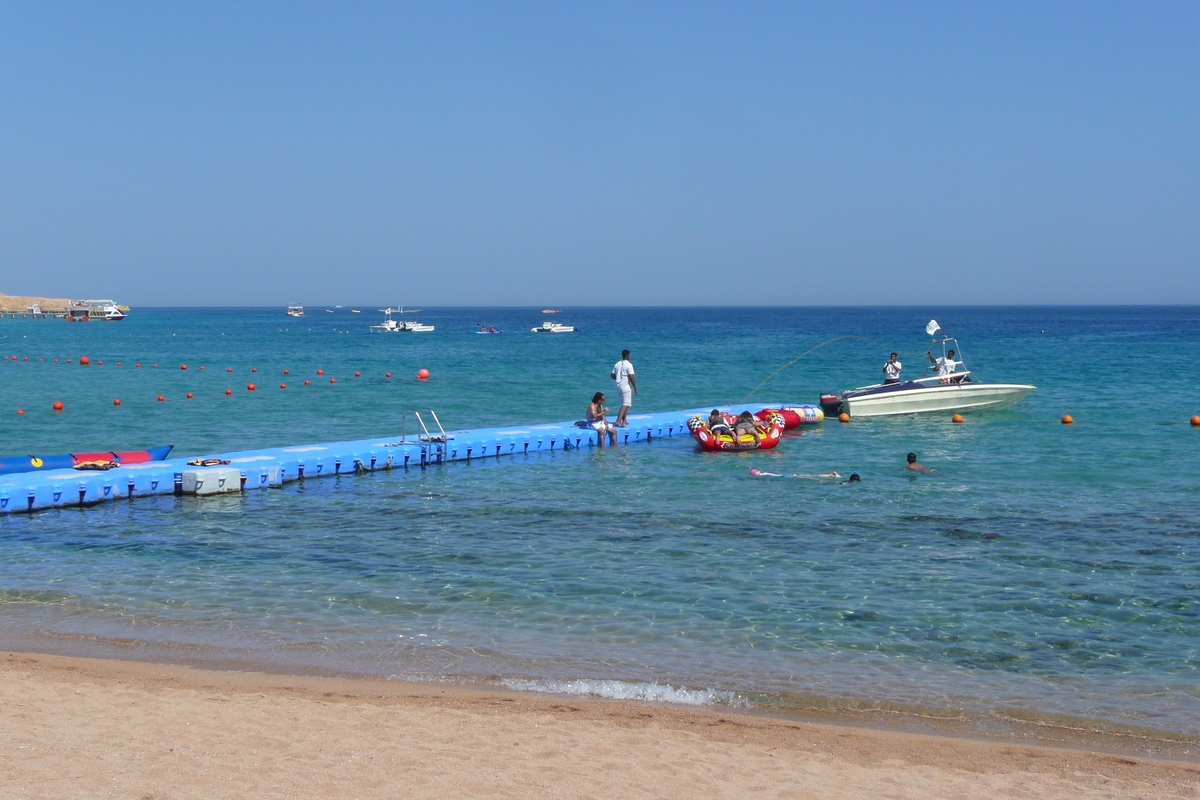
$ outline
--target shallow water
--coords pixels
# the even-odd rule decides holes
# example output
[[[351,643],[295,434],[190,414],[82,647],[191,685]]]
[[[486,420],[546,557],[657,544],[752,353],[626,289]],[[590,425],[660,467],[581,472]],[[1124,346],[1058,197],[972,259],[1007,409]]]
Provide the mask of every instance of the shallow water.
[[[286,319],[280,310],[138,310],[121,324],[0,321],[6,352],[31,361],[0,361],[5,452],[47,453],[174,444],[185,454],[394,434],[404,408],[431,406],[455,429],[580,417],[591,392],[611,389],[607,375],[622,346],[632,349],[641,391],[634,410],[667,410],[740,400],[773,370],[829,338],[860,335],[822,347],[773,379],[757,396],[812,403],[821,390],[874,382],[890,347],[914,370],[931,315],[961,338],[967,362],[986,379],[1036,383],[1040,390],[1019,410],[971,415],[962,426],[934,417],[824,424],[762,454],[700,455],[688,439],[667,439],[614,450],[540,454],[411,471],[337,477],[229,498],[161,498],[0,518],[0,631],[11,646],[346,674],[505,682],[512,686],[680,701],[785,705],[802,696],[974,711],[1021,709],[1200,735],[1199,503],[1200,433],[1186,423],[1200,409],[1193,366],[1200,360],[1200,308],[778,309],[589,309],[559,314],[578,334],[534,336],[538,310],[427,310],[415,316],[438,327],[434,334],[372,335],[373,309]],[[779,472],[860,471],[862,485],[748,477],[750,467]],[[937,472],[917,477],[899,470],[909,449]],[[474,336],[476,321],[502,327],[503,336]],[[427,383],[410,377],[422,366],[434,373]]]

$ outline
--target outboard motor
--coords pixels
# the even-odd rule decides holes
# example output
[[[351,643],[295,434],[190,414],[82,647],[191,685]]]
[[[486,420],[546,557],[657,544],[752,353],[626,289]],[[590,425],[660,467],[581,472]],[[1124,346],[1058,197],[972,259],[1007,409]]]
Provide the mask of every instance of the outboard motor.
[[[839,395],[832,393],[822,393],[820,396],[820,407],[827,418],[832,418],[836,419],[843,411],[843,402]]]

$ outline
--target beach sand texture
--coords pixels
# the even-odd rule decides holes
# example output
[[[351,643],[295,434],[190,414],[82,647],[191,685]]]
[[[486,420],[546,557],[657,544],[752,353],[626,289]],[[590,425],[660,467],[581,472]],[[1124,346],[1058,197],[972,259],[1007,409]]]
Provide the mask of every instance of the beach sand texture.
[[[54,298],[27,296],[11,296],[0,293],[0,313],[24,313],[29,305],[38,304],[44,312],[67,312],[70,300],[63,298]]]
[[[325,679],[204,671],[175,666],[9,653],[0,662],[0,798],[137,798],[141,800],[196,798],[744,798],[748,797],[815,798],[1188,798],[1200,796],[1200,768],[1184,763],[1022,744],[876,730],[618,702],[522,695],[385,681]]]

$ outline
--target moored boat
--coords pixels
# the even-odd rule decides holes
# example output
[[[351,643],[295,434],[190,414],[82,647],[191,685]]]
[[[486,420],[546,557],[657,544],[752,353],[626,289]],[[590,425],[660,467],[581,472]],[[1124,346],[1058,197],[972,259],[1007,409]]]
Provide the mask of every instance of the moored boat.
[[[774,410],[768,410],[767,420],[755,419],[756,427],[759,435],[758,439],[749,434],[742,434],[735,438],[732,432],[738,419],[736,415],[726,414],[722,416],[728,430],[714,432],[709,429],[707,419],[699,414],[688,419],[688,427],[701,449],[708,452],[759,450],[771,449],[777,446],[784,430],[785,422],[782,414]]]
[[[412,311],[407,312],[402,308],[396,309],[390,308],[380,310],[386,315],[383,324],[370,326],[371,331],[384,332],[429,332],[434,330],[435,326],[422,324],[413,320],[392,320],[392,314],[412,313]]]
[[[288,304],[286,314],[290,317],[300,317],[304,316],[304,309],[302,305],[298,303]]]
[[[821,394],[820,405],[825,415],[835,417],[843,413],[859,418],[893,416],[938,412],[952,412],[1008,409],[1025,399],[1037,389],[1034,385],[983,382],[976,374],[966,369],[957,339],[946,335],[943,330],[940,345],[942,355],[935,362],[930,354],[931,367],[927,365],[925,372],[936,371],[913,380],[870,385],[838,393]],[[932,336],[942,328],[932,320],[925,330]]]

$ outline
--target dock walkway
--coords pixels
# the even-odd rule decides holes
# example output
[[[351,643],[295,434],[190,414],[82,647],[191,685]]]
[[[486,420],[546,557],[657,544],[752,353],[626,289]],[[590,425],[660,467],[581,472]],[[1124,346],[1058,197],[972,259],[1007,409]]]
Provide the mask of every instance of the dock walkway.
[[[189,457],[134,464],[99,472],[64,469],[11,474],[0,477],[0,514],[25,513],[63,507],[75,507],[152,495],[206,495],[278,487],[287,482],[384,469],[412,469],[453,462],[549,451],[570,451],[597,446],[597,432],[565,422],[485,429],[448,431],[448,441],[400,442],[395,435],[343,442],[293,446],[217,454],[200,458],[230,462],[226,465],[203,467],[188,465]],[[707,415],[712,406],[699,409],[628,416],[629,426],[618,430],[618,447],[659,439],[690,434],[686,421],[695,414]],[[719,407],[725,412],[755,411],[792,404],[758,403],[746,405]]]

